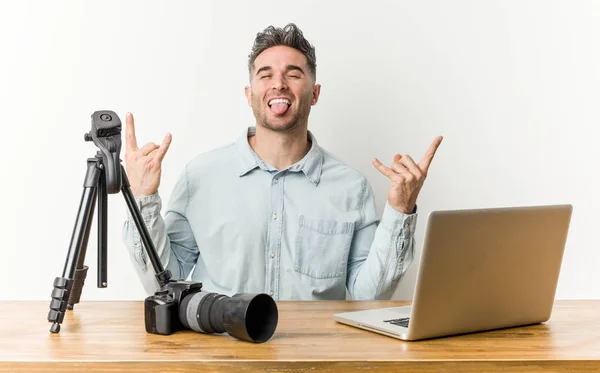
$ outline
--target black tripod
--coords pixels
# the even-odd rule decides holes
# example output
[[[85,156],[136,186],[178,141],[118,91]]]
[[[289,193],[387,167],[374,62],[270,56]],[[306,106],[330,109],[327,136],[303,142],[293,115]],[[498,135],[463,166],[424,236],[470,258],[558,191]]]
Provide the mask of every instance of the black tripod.
[[[117,115],[111,111],[97,111],[92,114],[92,130],[84,135],[85,141],[92,141],[100,148],[95,157],[87,159],[87,171],[84,182],[84,188],[62,276],[55,278],[48,318],[48,322],[53,322],[50,331],[58,334],[66,312],[73,309],[74,304],[79,303],[88,268],[84,263],[96,200],[98,200],[98,270],[97,285],[100,289],[107,287],[107,195],[122,192],[129,211],[132,216],[155,271],[158,282],[161,287],[169,282],[171,275],[162,265],[133,196],[127,176],[119,158],[121,143],[121,123]]]

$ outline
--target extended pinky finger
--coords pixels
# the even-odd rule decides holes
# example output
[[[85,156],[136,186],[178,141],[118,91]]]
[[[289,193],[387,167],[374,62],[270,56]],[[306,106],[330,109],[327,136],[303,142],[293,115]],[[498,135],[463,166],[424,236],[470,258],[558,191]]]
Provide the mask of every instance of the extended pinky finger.
[[[381,173],[389,178],[396,174],[393,170],[387,167],[380,162],[377,158],[373,158],[372,162],[373,164]]]

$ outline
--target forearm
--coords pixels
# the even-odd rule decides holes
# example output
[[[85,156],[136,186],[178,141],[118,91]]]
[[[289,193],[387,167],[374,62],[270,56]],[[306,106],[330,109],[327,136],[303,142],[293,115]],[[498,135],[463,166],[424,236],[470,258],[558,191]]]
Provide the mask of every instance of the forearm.
[[[161,198],[156,194],[148,197],[136,198],[136,204],[141,213],[144,224],[149,234],[149,238],[153,244],[163,267],[171,271],[172,278],[178,278],[183,277],[182,268],[173,252],[164,221],[160,213],[161,205]],[[156,272],[152,265],[146,248],[145,248],[141,239],[141,235],[130,212],[128,210],[128,217],[123,226],[123,240],[129,252],[132,263],[140,279],[145,290],[149,294],[153,294],[158,288],[158,283],[155,277]]]
[[[353,248],[352,263],[349,263],[349,274],[347,286],[353,299],[379,299],[395,287],[413,259],[414,255],[414,233],[417,217],[416,213],[410,214],[403,214],[386,205],[381,221],[378,226],[372,225],[365,227],[366,231],[357,233],[356,240],[357,247]],[[366,254],[360,255],[360,245],[368,245],[368,250],[361,250]],[[369,236],[374,237],[369,246],[366,241]],[[375,230],[374,235],[367,230]]]

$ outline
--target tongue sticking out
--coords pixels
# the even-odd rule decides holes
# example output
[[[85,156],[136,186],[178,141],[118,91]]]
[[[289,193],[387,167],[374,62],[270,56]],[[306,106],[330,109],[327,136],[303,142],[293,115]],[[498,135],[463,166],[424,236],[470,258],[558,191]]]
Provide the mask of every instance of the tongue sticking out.
[[[287,111],[288,107],[288,105],[284,103],[275,103],[271,105],[271,110],[274,114],[278,115],[282,115],[283,114]]]

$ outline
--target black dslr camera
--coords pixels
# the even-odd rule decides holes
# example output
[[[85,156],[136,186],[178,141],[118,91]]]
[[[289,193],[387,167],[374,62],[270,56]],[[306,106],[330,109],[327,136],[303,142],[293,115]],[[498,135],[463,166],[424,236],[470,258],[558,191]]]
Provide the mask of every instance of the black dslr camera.
[[[88,268],[84,263],[92,219],[97,200],[98,206],[98,287],[107,287],[107,195],[122,192],[154,270],[160,288],[154,295],[145,299],[145,326],[148,333],[167,335],[179,330],[188,329],[205,333],[227,333],[239,339],[254,342],[264,342],[272,337],[278,322],[278,311],[275,301],[266,294],[237,294],[231,297],[222,294],[202,292],[202,284],[171,279],[171,271],[164,269],[130,188],[129,180],[119,158],[121,147],[121,121],[114,111],[103,110],[92,113],[92,129],[84,135],[84,140],[93,142],[99,149],[94,157],[88,159],[83,193],[62,277],[55,278],[47,321],[54,323],[49,331],[58,333],[66,312],[73,309],[74,304],[79,303]]]
[[[278,311],[274,300],[266,294],[237,294],[231,297],[220,294],[202,291],[202,283],[171,280],[152,296],[146,297],[144,306],[146,331],[149,333],[167,335],[181,329],[191,329],[197,332],[208,333],[221,333],[225,332],[239,339],[254,342],[264,342],[270,339],[276,328],[278,320]]]

